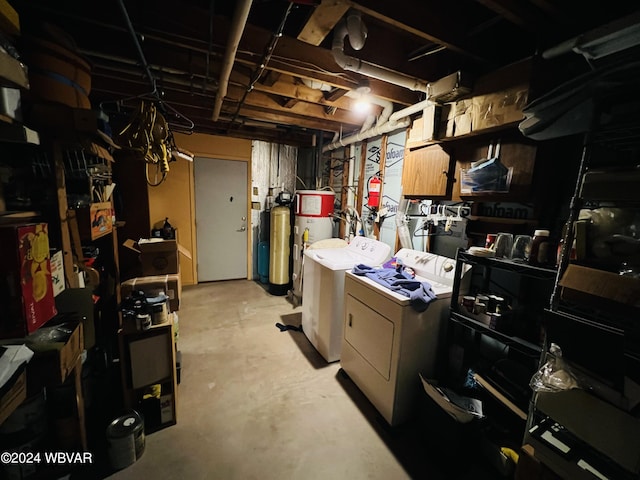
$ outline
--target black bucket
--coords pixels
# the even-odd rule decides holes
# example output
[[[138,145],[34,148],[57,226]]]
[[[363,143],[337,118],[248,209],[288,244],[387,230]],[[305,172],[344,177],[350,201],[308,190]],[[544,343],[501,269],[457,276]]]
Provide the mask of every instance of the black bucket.
[[[145,446],[144,422],[142,416],[135,411],[131,412],[114,420],[107,428],[108,455],[110,464],[113,469],[119,470],[129,466],[142,456]]]

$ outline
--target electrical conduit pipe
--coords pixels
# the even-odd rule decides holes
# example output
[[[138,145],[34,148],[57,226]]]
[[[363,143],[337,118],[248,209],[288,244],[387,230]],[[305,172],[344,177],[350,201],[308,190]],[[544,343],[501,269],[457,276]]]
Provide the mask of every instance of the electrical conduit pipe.
[[[230,76],[235,58],[239,45],[248,17],[253,0],[239,0],[236,6],[233,17],[231,27],[220,74],[218,90],[216,95],[212,117],[212,121],[218,121],[223,101],[226,95]]]

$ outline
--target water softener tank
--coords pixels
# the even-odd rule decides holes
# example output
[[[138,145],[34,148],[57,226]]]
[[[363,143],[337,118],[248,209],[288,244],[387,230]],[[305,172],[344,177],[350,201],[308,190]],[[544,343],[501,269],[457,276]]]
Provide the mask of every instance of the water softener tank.
[[[291,201],[291,195],[282,192],[276,201],[279,205],[272,208],[270,215],[269,270],[269,285],[270,292],[274,295],[286,295],[290,286],[290,245],[291,223],[291,214],[289,205]]]

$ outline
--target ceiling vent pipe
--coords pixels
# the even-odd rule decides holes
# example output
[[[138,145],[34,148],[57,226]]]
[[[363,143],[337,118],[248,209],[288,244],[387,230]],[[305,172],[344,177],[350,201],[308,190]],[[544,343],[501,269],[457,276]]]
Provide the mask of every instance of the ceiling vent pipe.
[[[219,118],[222,105],[225,95],[226,97],[229,80],[239,45],[248,17],[253,0],[240,0],[237,4],[234,13],[229,34],[227,45],[222,63],[218,89],[215,100],[212,120],[216,122]]]
[[[361,50],[364,46],[367,37],[368,31],[364,23],[361,18],[361,13],[357,10],[350,10],[348,14],[347,13],[346,28],[349,41],[352,48],[357,51]]]
[[[341,21],[336,25],[333,38],[332,51],[336,63],[345,70],[351,71],[415,91],[423,92],[429,96],[429,84],[423,80],[397,73],[387,69],[344,54],[344,39],[348,36],[352,47],[361,46],[362,36],[356,36],[355,46],[350,37],[350,31],[363,32],[366,39],[366,30],[359,15],[357,15]],[[428,99],[394,113],[384,105],[383,113],[378,119],[376,126],[368,129],[363,129],[359,132],[344,138],[336,139],[323,147],[322,151],[326,152],[370,138],[388,133],[408,127],[411,123],[409,116],[424,109],[433,102]]]
[[[336,140],[331,143],[324,146],[322,150],[323,153],[361,141],[395,131],[400,129],[407,128],[411,122],[410,118],[406,117],[399,121],[389,121],[385,123],[376,125],[368,130],[357,133],[341,139]]]
[[[335,26],[332,45],[332,51],[334,59],[339,66],[345,70],[354,72],[412,90],[427,93],[428,83],[420,79],[398,73],[380,66],[349,56],[344,53],[344,40],[348,35],[350,42],[354,48],[362,43],[362,38],[356,37],[355,43],[352,41],[347,26],[348,22],[343,19]],[[360,17],[356,16],[351,19],[351,30],[367,32]],[[363,28],[358,29],[358,21]],[[366,38],[366,32],[363,37]]]

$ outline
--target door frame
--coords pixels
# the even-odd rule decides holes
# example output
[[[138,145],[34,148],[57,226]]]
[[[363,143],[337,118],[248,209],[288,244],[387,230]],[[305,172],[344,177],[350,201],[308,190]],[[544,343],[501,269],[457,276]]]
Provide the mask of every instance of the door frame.
[[[253,279],[253,273],[252,269],[253,265],[252,251],[253,239],[253,229],[251,213],[252,203],[251,189],[252,181],[251,175],[252,163],[251,158],[231,158],[225,155],[197,154],[196,156],[207,159],[245,162],[247,165],[247,173],[246,178],[247,184],[246,188],[247,196],[247,210],[246,214],[248,235],[247,236],[247,280]],[[195,168],[192,168],[193,173],[192,182],[194,188],[191,189],[191,211],[194,212],[192,227],[192,236],[194,247],[193,259],[194,277],[196,284],[198,283],[198,261],[197,254],[198,250],[197,243],[197,228],[195,220],[196,203],[195,192]]]

